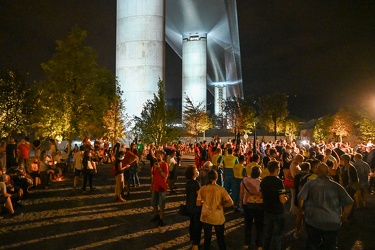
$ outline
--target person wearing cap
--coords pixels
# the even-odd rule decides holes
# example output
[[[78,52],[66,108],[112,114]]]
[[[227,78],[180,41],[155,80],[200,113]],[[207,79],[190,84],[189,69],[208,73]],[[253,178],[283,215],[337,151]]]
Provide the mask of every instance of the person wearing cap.
[[[199,176],[198,179],[200,183],[201,186],[207,185],[206,184],[208,180],[208,176],[207,176],[209,171],[212,169],[213,165],[211,161],[206,161],[203,165],[203,169],[199,172]]]

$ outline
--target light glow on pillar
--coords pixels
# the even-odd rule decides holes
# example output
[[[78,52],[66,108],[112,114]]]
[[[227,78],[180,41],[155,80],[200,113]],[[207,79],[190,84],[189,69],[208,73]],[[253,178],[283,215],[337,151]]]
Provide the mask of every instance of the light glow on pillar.
[[[206,94],[207,88],[206,84],[207,78],[207,61],[206,57],[207,49],[207,42],[205,37],[197,36],[191,36],[183,40],[182,49],[182,109],[184,112],[186,103],[185,98],[188,96],[195,106],[196,105],[202,102],[204,108],[206,109]]]
[[[224,101],[225,103],[227,93],[226,93],[227,88],[225,85],[221,84],[222,85],[215,85],[215,94],[214,98],[215,102],[214,105],[214,109],[215,115],[219,115],[223,113]]]
[[[134,115],[139,116],[147,99],[153,99],[153,94],[158,92],[157,84],[159,79],[164,80],[164,38],[165,34],[164,21],[164,0],[117,0],[117,22],[116,53],[116,75],[124,93],[126,111],[131,117]]]

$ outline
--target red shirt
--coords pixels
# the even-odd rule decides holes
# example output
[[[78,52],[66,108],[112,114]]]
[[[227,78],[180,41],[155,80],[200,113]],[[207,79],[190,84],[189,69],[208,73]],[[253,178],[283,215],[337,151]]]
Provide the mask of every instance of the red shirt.
[[[19,143],[21,144],[18,144],[19,157],[22,158],[27,159],[29,158],[30,144],[28,143],[24,143],[26,144]]]
[[[164,179],[163,177],[159,171],[154,167],[152,168],[151,173],[153,177],[153,183],[152,190],[158,192],[167,192],[167,184],[168,168],[168,164],[165,162],[159,163],[161,164],[159,165],[166,176]]]
[[[124,157],[124,159],[122,161],[123,166],[129,165],[132,160],[136,157],[138,157],[135,154],[130,151],[126,151]]]

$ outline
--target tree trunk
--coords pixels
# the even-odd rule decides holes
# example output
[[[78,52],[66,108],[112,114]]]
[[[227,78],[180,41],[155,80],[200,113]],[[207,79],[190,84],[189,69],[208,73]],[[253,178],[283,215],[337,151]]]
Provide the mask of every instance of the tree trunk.
[[[276,142],[277,138],[277,123],[275,119],[274,121],[274,139]]]
[[[69,132],[68,139],[68,152],[67,153],[69,157],[71,150],[72,138],[72,134],[73,133]]]

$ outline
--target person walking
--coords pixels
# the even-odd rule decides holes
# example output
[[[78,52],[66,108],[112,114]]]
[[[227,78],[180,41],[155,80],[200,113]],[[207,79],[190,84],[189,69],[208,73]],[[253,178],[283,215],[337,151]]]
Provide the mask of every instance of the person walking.
[[[341,185],[331,180],[328,176],[328,166],[324,163],[319,164],[317,173],[318,177],[306,183],[298,194],[299,205],[304,211],[305,228],[308,236],[306,244],[306,249],[311,250],[325,249],[328,250],[335,250],[337,237],[342,222],[346,222],[353,205],[353,200]]]
[[[214,227],[218,244],[219,249],[222,250],[226,249],[226,245],[224,237],[224,228],[225,219],[223,207],[229,207],[233,206],[233,201],[227,191],[222,187],[216,184],[218,177],[217,171],[212,169],[208,174],[208,182],[206,186],[202,187],[199,191],[196,203],[197,206],[202,206],[202,211],[201,215],[200,220],[203,224],[204,232],[204,249],[206,250],[210,249],[211,242],[212,236],[212,227]]]

